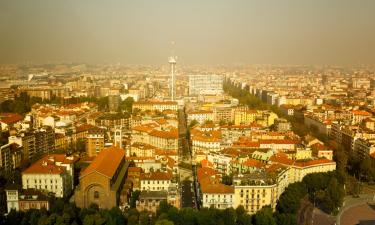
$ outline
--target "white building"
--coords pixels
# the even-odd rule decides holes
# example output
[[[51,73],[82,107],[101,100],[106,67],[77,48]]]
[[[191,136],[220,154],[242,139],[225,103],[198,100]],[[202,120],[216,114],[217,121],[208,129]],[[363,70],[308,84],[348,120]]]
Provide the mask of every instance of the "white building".
[[[74,177],[74,165],[75,159],[72,157],[67,157],[63,154],[51,154],[47,155],[36,162],[22,172],[22,183],[23,189],[27,189],[32,188],[45,191],[54,193],[56,197],[64,197],[69,195],[73,189],[74,185],[73,183]]]
[[[189,95],[192,96],[196,96],[204,93],[217,94],[221,94],[223,91],[223,77],[220,75],[210,74],[212,75],[189,75]]]
[[[168,172],[151,172],[149,173],[142,173],[140,177],[140,188],[141,190],[152,191],[160,191],[165,190],[166,192],[171,184],[172,176],[172,174]]]

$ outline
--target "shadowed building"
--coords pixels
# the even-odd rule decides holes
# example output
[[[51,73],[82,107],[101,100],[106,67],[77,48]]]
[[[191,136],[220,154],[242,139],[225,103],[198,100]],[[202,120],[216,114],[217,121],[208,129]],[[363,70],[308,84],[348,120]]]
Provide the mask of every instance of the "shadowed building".
[[[90,204],[95,203],[101,208],[105,208],[109,209],[119,205],[121,191],[127,174],[129,163],[125,161],[125,152],[123,149],[116,147],[111,147],[102,150],[94,160],[81,174],[79,180],[79,184],[75,192],[75,202],[78,207],[87,208]]]

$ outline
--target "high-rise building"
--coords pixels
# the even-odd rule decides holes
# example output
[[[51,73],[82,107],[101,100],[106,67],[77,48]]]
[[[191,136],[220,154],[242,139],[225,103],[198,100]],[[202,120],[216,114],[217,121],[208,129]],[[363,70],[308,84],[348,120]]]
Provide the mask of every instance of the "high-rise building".
[[[108,101],[109,111],[114,112],[118,111],[120,103],[120,99],[121,100],[119,95],[109,95],[108,97]]]
[[[223,91],[223,77],[220,75],[210,74],[212,75],[189,75],[189,95],[192,96],[202,95],[206,94],[210,95],[210,94],[214,95],[221,94]]]
[[[86,152],[89,157],[94,157],[98,155],[100,151],[104,148],[104,132],[100,132],[100,130],[95,130],[97,131],[89,132],[86,138]]]

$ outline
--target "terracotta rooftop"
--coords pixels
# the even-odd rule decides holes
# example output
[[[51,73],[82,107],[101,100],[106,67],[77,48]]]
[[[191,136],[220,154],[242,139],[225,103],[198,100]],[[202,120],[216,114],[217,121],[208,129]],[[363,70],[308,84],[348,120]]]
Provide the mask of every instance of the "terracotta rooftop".
[[[372,114],[366,111],[358,110],[353,110],[352,113],[353,115],[364,116],[371,116]]]
[[[204,167],[208,167],[212,168],[213,167],[213,163],[207,159],[203,159],[202,161],[201,159],[201,166]]]
[[[60,174],[64,172],[65,172],[65,167],[56,165],[56,162],[59,162],[63,164],[70,164],[74,163],[77,159],[78,158],[71,157],[67,157],[63,154],[49,154],[40,159],[25,170],[24,169],[23,174]]]
[[[178,130],[176,129],[175,129],[168,131],[154,130],[149,133],[149,135],[161,138],[172,139],[178,139]]]
[[[85,124],[81,125],[77,127],[76,128],[76,133],[85,132],[90,130],[99,129],[98,127],[88,124]]]
[[[20,114],[14,113],[0,113],[0,122],[4,123],[10,125],[8,124],[13,124],[18,122],[22,120],[23,118]]]
[[[140,167],[129,167],[128,170],[128,172],[141,172],[142,170],[142,168]]]
[[[294,161],[288,158],[287,154],[283,153],[277,153],[275,154],[269,158],[269,161],[279,163],[286,165],[293,165]]]
[[[207,177],[200,181],[200,185],[202,193],[205,194],[234,194],[234,188],[233,186],[225,185],[221,183],[219,183],[215,180],[209,177]]]
[[[245,162],[241,163],[245,166],[250,167],[255,167],[260,168],[264,166],[264,165],[261,161],[254,159],[249,159],[251,158],[247,159]]]
[[[201,167],[203,168],[198,168],[197,171],[197,177],[200,182],[203,178],[207,177],[211,177],[217,175],[218,173],[217,171],[211,168],[207,167]]]
[[[112,178],[120,163],[125,157],[125,152],[123,149],[113,146],[112,147],[106,148],[101,151],[96,157],[90,165],[81,173],[81,177],[91,173],[93,172],[97,172],[102,174],[108,177]]]

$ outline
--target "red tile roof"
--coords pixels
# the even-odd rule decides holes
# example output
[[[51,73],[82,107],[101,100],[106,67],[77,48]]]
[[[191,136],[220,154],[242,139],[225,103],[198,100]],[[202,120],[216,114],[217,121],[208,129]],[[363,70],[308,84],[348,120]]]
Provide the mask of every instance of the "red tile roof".
[[[90,130],[99,129],[98,127],[88,124],[84,124],[82,125],[81,125],[77,127],[76,128],[76,133],[78,133],[85,132]]]
[[[201,160],[201,166],[204,167],[208,167],[213,168],[213,163],[210,161],[206,159],[202,159],[204,160]]]
[[[113,146],[112,147],[106,148],[101,151],[96,157],[92,163],[81,173],[81,177],[89,174],[93,172],[97,172],[106,176],[112,178],[112,177],[120,164],[120,163],[125,157],[125,152],[123,149]]]
[[[77,159],[78,158],[71,157],[67,157],[63,154],[49,154],[40,159],[25,170],[24,169],[23,174],[60,174],[64,172],[65,171],[65,167],[56,165],[56,162],[60,162],[63,164],[70,164],[74,163]]]
[[[207,177],[200,181],[200,185],[202,193],[205,194],[234,194],[234,188],[233,186],[225,185],[221,183],[218,183],[216,180],[209,177]]]
[[[250,167],[255,167],[260,168],[264,166],[264,165],[261,161],[249,158],[249,160],[248,158],[245,162],[241,163],[245,166]]]
[[[366,111],[358,110],[353,110],[352,113],[353,115],[364,116],[371,116],[372,114]]]
[[[197,177],[200,182],[203,178],[217,175],[218,173],[217,171],[211,168],[207,167],[201,167],[203,168],[198,168],[197,171]]]
[[[288,158],[287,154],[283,153],[277,153],[275,154],[269,158],[269,161],[279,163],[286,165],[291,165],[295,162],[294,161]]]
[[[16,123],[22,120],[23,118],[20,114],[14,113],[0,113],[0,122],[4,123],[9,125],[12,124]]]
[[[139,172],[139,174],[142,170],[142,168],[140,167],[129,167],[128,170],[128,172]]]

